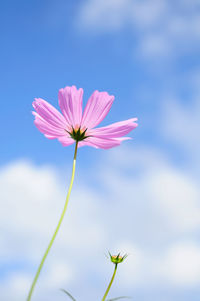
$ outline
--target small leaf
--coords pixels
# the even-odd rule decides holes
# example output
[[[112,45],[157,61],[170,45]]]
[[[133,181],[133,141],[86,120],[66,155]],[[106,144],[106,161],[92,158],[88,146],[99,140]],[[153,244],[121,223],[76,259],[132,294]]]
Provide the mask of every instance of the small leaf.
[[[131,297],[126,296],[123,296],[114,298],[110,299],[105,300],[107,301],[113,301],[121,299],[131,299]]]
[[[76,300],[70,293],[63,289],[60,290],[62,291],[66,294],[72,299],[70,300],[76,301]]]

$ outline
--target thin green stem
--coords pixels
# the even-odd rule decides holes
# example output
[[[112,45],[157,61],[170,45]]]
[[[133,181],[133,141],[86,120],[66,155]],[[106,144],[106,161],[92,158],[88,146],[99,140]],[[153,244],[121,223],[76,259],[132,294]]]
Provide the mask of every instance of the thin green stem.
[[[72,173],[71,179],[67,195],[63,211],[62,212],[61,216],[58,223],[52,238],[43,256],[33,281],[27,298],[27,301],[30,301],[35,287],[37,281],[43,266],[47,256],[51,248],[56,237],[62,222],[68,205],[69,199],[71,192],[73,184],[75,173],[76,159],[77,155],[78,141],[76,141],[73,164]]]
[[[115,277],[115,276],[117,269],[117,264],[115,264],[115,268],[110,282],[103,297],[102,301],[105,301],[106,298],[110,289],[112,284]]]

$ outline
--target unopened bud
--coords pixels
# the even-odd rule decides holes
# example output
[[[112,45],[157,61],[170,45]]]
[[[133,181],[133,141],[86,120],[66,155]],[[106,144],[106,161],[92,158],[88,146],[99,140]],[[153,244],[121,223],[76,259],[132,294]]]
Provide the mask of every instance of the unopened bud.
[[[121,254],[119,252],[118,255],[111,255],[109,252],[111,262],[114,262],[112,263],[117,264],[123,262],[124,260],[128,255],[126,254],[123,256],[119,255]]]

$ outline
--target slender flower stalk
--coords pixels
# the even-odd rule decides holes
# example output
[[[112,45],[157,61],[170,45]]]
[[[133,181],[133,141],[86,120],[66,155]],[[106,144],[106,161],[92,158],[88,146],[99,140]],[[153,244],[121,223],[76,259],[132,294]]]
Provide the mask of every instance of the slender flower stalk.
[[[76,159],[77,155],[78,141],[76,141],[74,156],[73,164],[72,173],[71,179],[67,195],[63,211],[62,212],[62,213],[56,228],[51,240],[43,256],[33,281],[27,298],[27,301],[30,301],[35,287],[37,281],[43,266],[47,256],[53,244],[59,230],[68,206],[69,199],[71,192],[74,180],[75,173]]]
[[[118,265],[116,262],[113,274],[109,284],[103,297],[102,301],[106,301],[105,300],[108,294],[114,280],[116,273],[117,269],[117,265]]]

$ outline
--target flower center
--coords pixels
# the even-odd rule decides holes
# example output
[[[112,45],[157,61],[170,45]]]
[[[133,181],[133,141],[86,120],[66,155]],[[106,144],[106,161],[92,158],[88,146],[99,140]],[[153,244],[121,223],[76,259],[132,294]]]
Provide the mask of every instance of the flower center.
[[[86,136],[87,127],[86,129],[81,129],[81,128],[77,126],[74,128],[72,127],[71,131],[66,130],[70,135],[72,139],[74,139],[76,141],[81,141],[87,138],[89,136]]]

